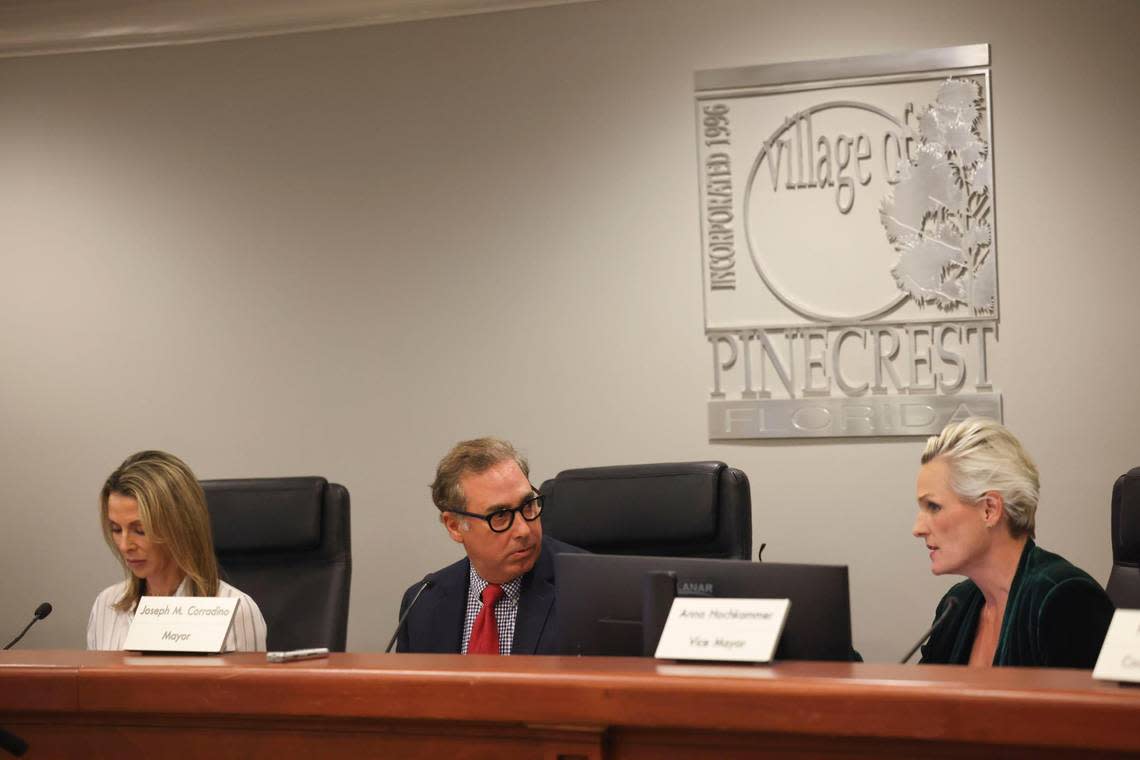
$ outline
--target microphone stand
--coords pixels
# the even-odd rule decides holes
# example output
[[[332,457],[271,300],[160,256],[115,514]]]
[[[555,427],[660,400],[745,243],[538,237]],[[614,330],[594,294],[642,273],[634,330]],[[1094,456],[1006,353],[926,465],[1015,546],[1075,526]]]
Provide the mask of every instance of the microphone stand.
[[[404,613],[399,619],[395,630],[385,650],[385,654],[390,653],[397,640],[399,634],[408,616],[423,592],[433,585],[432,579],[425,579],[406,609]]]
[[[5,730],[0,727],[0,748],[15,757],[21,757],[27,752],[28,744],[20,737]]]
[[[936,619],[934,623],[923,635],[901,660],[899,664],[906,664],[914,654],[921,646],[948,617],[958,604],[958,598],[952,597],[947,601],[947,605],[940,616]]]
[[[11,649],[15,644],[19,642],[30,629],[40,618],[33,618],[15,638],[5,646],[4,645],[3,650]]]

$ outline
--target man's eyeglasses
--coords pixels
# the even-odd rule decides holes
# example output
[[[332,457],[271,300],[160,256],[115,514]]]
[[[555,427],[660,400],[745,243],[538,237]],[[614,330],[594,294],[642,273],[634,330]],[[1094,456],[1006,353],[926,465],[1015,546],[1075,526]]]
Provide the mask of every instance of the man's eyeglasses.
[[[541,494],[537,493],[513,509],[505,508],[497,509],[487,514],[478,514],[460,510],[446,510],[455,514],[486,521],[491,531],[498,533],[506,532],[513,524],[516,513],[520,514],[525,521],[532,522],[540,517],[543,509],[543,502],[545,497]]]

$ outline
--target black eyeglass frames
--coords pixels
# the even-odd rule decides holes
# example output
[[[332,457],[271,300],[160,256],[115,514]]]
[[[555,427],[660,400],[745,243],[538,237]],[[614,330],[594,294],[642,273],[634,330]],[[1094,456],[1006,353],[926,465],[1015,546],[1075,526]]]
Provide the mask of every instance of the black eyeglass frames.
[[[516,513],[520,514],[525,521],[532,522],[540,517],[543,509],[544,496],[537,492],[517,507],[496,509],[487,514],[478,514],[454,509],[446,511],[459,515],[484,520],[492,532],[500,533],[509,530],[513,524]]]

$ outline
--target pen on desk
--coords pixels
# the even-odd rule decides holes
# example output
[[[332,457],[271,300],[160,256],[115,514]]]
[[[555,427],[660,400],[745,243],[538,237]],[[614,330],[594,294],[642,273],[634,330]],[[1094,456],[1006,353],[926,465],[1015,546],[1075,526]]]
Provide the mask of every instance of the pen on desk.
[[[322,647],[320,648],[301,649],[285,651],[277,651],[267,652],[267,661],[273,663],[278,663],[327,657],[330,651],[326,648]]]

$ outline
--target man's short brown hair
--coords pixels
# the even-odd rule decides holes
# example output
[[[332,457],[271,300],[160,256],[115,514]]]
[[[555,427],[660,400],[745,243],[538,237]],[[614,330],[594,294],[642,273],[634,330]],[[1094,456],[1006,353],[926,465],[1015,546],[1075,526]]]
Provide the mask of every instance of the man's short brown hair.
[[[466,505],[466,498],[460,485],[461,476],[469,473],[476,474],[484,472],[503,461],[514,460],[525,476],[529,477],[529,466],[527,460],[507,441],[492,436],[458,442],[439,462],[435,479],[431,485],[432,499],[441,513],[449,510],[464,509]]]

